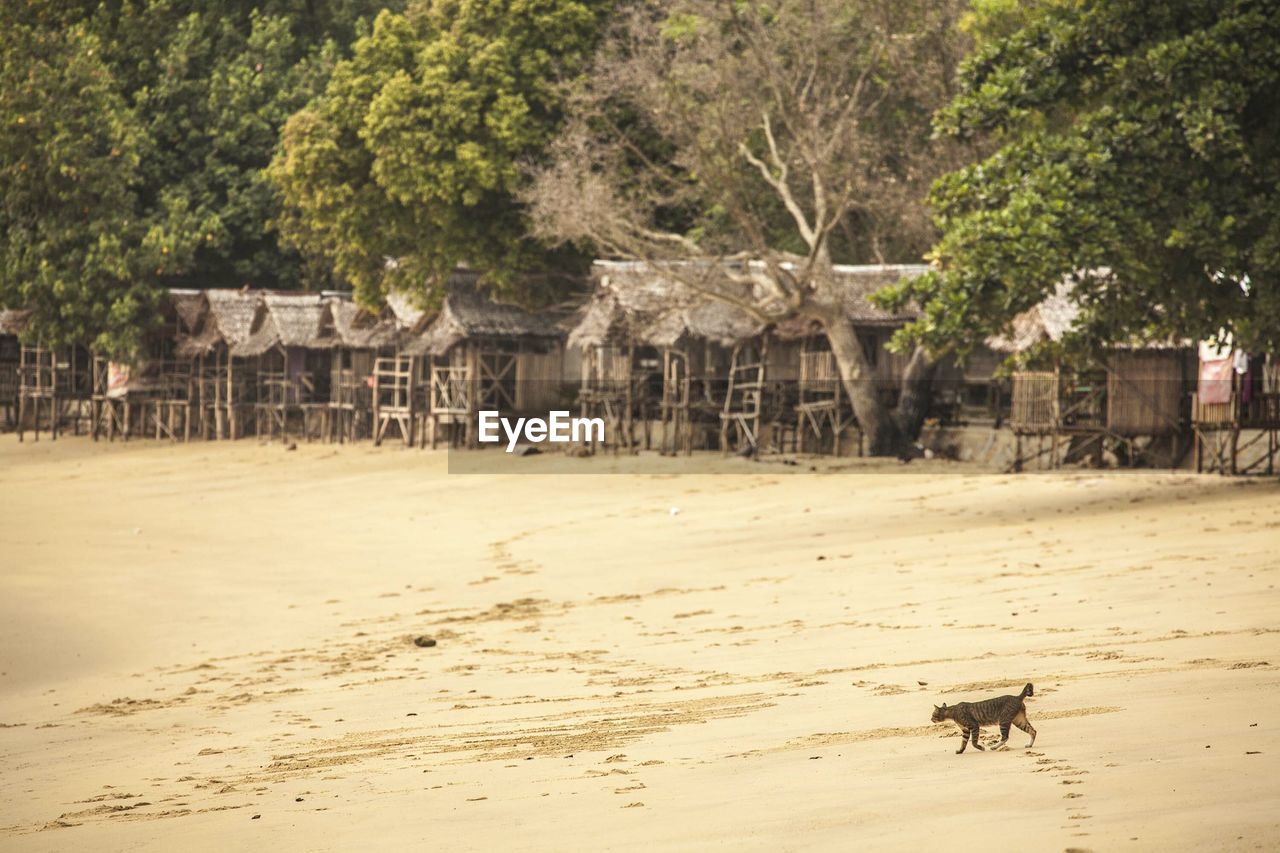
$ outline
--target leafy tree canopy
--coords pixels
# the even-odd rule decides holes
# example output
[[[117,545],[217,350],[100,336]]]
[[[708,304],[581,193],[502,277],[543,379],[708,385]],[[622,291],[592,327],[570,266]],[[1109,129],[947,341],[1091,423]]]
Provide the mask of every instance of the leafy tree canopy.
[[[1195,0],[1080,2],[1059,0],[1012,12],[1001,2],[988,2],[993,16],[970,21],[975,31],[1009,35],[989,40],[963,64],[959,94],[936,118],[941,133],[964,138],[990,133],[998,146],[992,155],[939,179],[930,197],[943,235],[933,252],[939,271],[887,295],[890,303],[912,296],[925,306],[924,318],[904,331],[902,340],[973,345],[1046,296],[1063,279],[1087,270],[1111,273],[1077,280],[1072,295],[1084,310],[1083,332],[1091,340],[1206,338],[1225,330],[1246,347],[1275,349],[1280,340],[1280,48],[1280,4],[1272,0]]]
[[[525,212],[514,196],[522,182],[521,163],[538,159],[560,122],[562,79],[578,74],[589,57],[608,4],[602,0],[440,0],[412,5],[404,14],[379,14],[370,34],[356,42],[351,58],[338,64],[323,94],[287,122],[281,150],[269,170],[287,205],[280,226],[295,246],[353,286],[363,302],[375,302],[391,288],[414,292],[464,263],[485,272],[498,285],[512,285],[518,272],[562,269],[576,257],[568,252],[555,253],[528,238]]]
[[[119,2],[33,2],[2,6],[0,169],[6,180],[0,216],[4,255],[0,260],[0,303],[36,307],[34,332],[49,340],[91,341],[104,350],[127,352],[153,319],[155,295],[162,286],[232,286],[297,287],[305,272],[298,253],[281,248],[273,222],[279,210],[278,193],[264,176],[286,118],[322,90],[334,62],[372,10],[388,4],[362,0],[293,0],[194,2],[190,0],[123,0]]]
[[[91,341],[102,328],[114,327],[127,335],[147,313],[153,291],[139,284],[163,264],[166,233],[139,218],[136,191],[145,142],[102,57],[102,44],[82,23],[60,30],[42,30],[19,24],[6,28],[7,44],[0,57],[0,241],[0,303],[34,307],[35,333],[54,338],[64,336]]]

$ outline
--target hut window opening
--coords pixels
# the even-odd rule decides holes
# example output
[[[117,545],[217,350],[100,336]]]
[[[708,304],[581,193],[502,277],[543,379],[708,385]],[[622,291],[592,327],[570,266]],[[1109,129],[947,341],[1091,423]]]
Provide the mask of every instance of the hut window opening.
[[[874,368],[878,366],[878,358],[880,349],[878,336],[874,333],[859,333],[857,337],[862,347],[864,355],[870,367]]]

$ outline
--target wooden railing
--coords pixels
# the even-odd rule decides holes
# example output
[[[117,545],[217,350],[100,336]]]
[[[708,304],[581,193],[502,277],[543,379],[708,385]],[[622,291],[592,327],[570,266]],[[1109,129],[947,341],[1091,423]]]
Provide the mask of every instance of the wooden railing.
[[[431,369],[431,413],[436,414],[467,414],[469,410],[468,402],[470,381],[467,369],[462,366],[444,366]]]
[[[1248,429],[1280,429],[1280,393],[1262,393],[1253,395],[1249,401],[1243,401],[1239,392],[1233,392],[1228,401],[1217,403],[1202,403],[1196,394],[1192,394],[1192,422],[1200,426],[1227,426]]]
[[[801,352],[799,379],[802,390],[818,393],[833,393],[840,380],[840,374],[833,354],[828,351]]]
[[[409,410],[412,404],[413,388],[413,360],[408,355],[376,358],[374,373],[374,387],[375,407],[392,410]]]
[[[290,376],[282,372],[260,371],[257,375],[259,390],[259,403],[276,406],[287,405],[299,405],[313,402],[315,394],[314,375],[309,372],[301,372]]]

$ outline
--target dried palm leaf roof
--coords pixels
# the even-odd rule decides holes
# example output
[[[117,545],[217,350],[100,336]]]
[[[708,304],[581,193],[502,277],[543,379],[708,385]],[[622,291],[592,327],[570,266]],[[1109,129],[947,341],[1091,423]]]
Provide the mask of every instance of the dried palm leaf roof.
[[[889,311],[874,304],[870,298],[875,292],[904,278],[913,278],[927,272],[929,268],[924,265],[900,264],[881,264],[877,265],[838,265],[834,266],[836,292],[846,315],[855,326],[886,328],[898,327],[917,318],[920,314],[914,305],[898,311]],[[822,324],[818,319],[804,315],[777,322],[773,333],[784,340],[811,336],[822,332]]]
[[[22,333],[28,325],[32,313],[30,309],[0,309],[0,335],[7,335],[16,336]]]
[[[211,289],[206,291],[211,316],[223,341],[232,347],[249,339],[260,299],[260,293],[247,290],[233,290]]]
[[[393,292],[386,296],[386,306],[393,315],[395,320],[401,328],[410,328],[418,324],[427,312],[415,305],[407,295]]]
[[[211,314],[208,297],[203,290],[170,289],[165,296],[165,314],[172,317],[175,343],[174,354],[180,358],[193,358],[205,355],[212,351],[222,339]]]
[[[474,273],[457,272],[449,278],[441,308],[420,334],[406,345],[405,352],[412,355],[442,355],[459,342],[468,338],[483,337],[558,339],[564,335],[561,325],[564,315],[555,311],[533,311],[518,305],[499,301],[489,294],[482,291],[478,278]]]
[[[321,295],[312,293],[269,293],[264,295],[264,304],[274,320],[281,344],[287,347],[328,348],[337,343],[336,335],[322,335],[321,322],[324,311],[324,300]]]
[[[593,298],[581,312],[569,335],[569,345],[578,348],[627,340],[644,345],[668,347],[685,338],[701,338],[729,344],[760,334],[765,324],[750,313],[727,302],[706,297],[689,283],[715,271],[712,264],[693,262],[657,266],[645,263],[598,261],[592,265],[597,287]],[[744,302],[750,299],[749,287],[742,285]]]
[[[388,305],[381,313],[371,312],[357,305],[344,296],[326,299],[326,317],[322,319],[322,327],[330,321],[343,346],[360,349],[377,349],[396,346],[406,334],[411,325],[407,320],[410,314],[398,313]]]
[[[208,300],[204,291],[187,289],[169,289],[165,295],[165,302],[176,320],[180,333],[184,330],[188,332],[195,329],[208,311]]]
[[[987,341],[987,345],[994,351],[1007,354],[1025,352],[1042,343],[1061,341],[1065,334],[1073,328],[1081,313],[1080,307],[1070,297],[1074,287],[1068,279],[1056,285],[1053,293],[1031,308],[1015,316],[1011,322],[1008,333],[992,336]]]
[[[762,334],[768,325],[748,311],[704,293],[687,281],[701,270],[715,271],[710,262],[675,265],[655,265],[644,263],[597,261],[594,266],[598,289],[569,335],[569,345],[578,348],[626,340],[646,345],[664,347],[673,346],[682,339],[703,339],[731,346]],[[839,296],[850,319],[858,325],[894,326],[914,318],[915,311],[890,312],[873,305],[868,297],[877,290],[906,276],[919,275],[928,269],[922,265],[886,265],[838,266],[834,268]],[[821,322],[805,315],[772,324],[776,335],[783,338],[803,337],[821,332]],[[743,283],[741,299],[748,304],[760,302],[758,291]],[[717,280],[716,289],[722,289],[726,283]]]
[[[325,313],[325,299],[318,293],[264,293],[258,305],[248,338],[232,346],[231,355],[238,357],[249,357],[263,354],[275,346],[326,349],[342,344],[333,327],[322,328],[322,319]]]

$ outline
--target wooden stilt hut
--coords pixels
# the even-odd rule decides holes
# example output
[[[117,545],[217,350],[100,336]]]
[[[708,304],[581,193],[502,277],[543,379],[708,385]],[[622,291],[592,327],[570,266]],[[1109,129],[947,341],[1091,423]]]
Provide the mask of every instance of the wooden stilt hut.
[[[423,323],[421,331],[403,347],[401,358],[409,361],[410,388],[421,387],[426,391],[423,408],[411,407],[410,415],[423,413],[418,441],[435,447],[440,438],[470,446],[477,444],[477,412],[491,409],[505,416],[542,415],[562,405],[563,314],[555,311],[534,312],[518,305],[502,302],[484,292],[476,275],[461,270],[450,277],[439,312]],[[407,435],[414,436],[412,421]]]
[[[422,312],[413,308],[401,297],[395,295],[380,312],[367,311],[352,302],[349,294],[327,294],[325,312],[321,320],[321,337],[331,326],[340,343],[331,350],[330,407],[330,426],[326,438],[331,441],[353,441],[366,436],[372,437],[376,428],[373,415],[378,363],[394,362],[403,337],[422,316]]]
[[[186,361],[189,378],[187,396],[187,417],[184,438],[189,439],[192,435],[205,440],[228,438],[227,404],[229,359],[228,355],[229,343],[219,324],[219,312],[215,312],[210,294],[216,291],[199,291],[176,305],[180,320],[173,357],[179,362]]]
[[[701,301],[688,308],[666,312],[653,323],[638,332],[639,343],[662,353],[661,417],[663,450],[690,453],[696,442],[708,447],[756,451],[766,413],[766,362],[769,338],[764,334],[765,325],[747,313],[723,303]]]
[[[991,349],[1005,355],[1030,357],[1029,365],[1012,373],[1010,427],[1015,436],[1015,471],[1031,463],[1056,467],[1065,462],[1091,458],[1098,464],[1106,451],[1133,466],[1144,456],[1153,458],[1157,449],[1175,466],[1182,456],[1188,421],[1187,402],[1195,352],[1188,346],[1175,343],[1136,344],[1079,340],[1075,333],[1080,311],[1070,299],[1071,283],[1063,282],[1054,294],[1013,320],[1011,334],[990,339]],[[1037,358],[1047,347],[1052,354]]]
[[[840,456],[845,438],[852,438],[860,455],[862,451],[861,433],[841,380],[839,369],[820,320],[802,316],[776,324],[771,331],[770,370],[778,389],[779,447],[789,438],[793,452],[824,451]],[[909,356],[889,351],[887,344],[896,331],[916,316],[912,309],[891,313],[873,304],[870,295],[902,278],[921,274],[928,269],[922,265],[837,265],[833,270],[842,308],[853,324],[878,394],[887,406],[896,405]]]
[[[719,447],[725,452],[757,453],[762,448],[841,451],[841,437],[857,427],[820,320],[801,316],[767,325],[747,311],[700,294],[678,280],[690,274],[685,269],[669,273],[660,265],[596,262],[596,293],[570,334],[569,345],[583,351],[583,374],[580,395],[584,415],[606,417],[625,444],[633,421],[647,421],[646,403],[652,400],[662,427],[660,446],[664,452],[691,452],[694,446]],[[872,304],[869,295],[904,276],[917,275],[928,269],[920,265],[838,266],[834,270],[842,304],[858,333],[878,388],[889,406],[895,403],[908,358],[886,349],[891,335],[914,315],[910,312],[890,313]],[[730,265],[745,288],[750,286],[750,266]]]
[[[341,343],[334,325],[322,326],[322,320],[326,314],[324,297],[313,293],[264,293],[256,308],[248,338],[231,349],[232,357],[250,361],[254,378],[253,407],[255,430],[259,437],[285,439],[293,430],[305,440],[325,435],[330,408],[331,351]]]
[[[580,380],[577,398],[582,417],[601,418],[606,424],[606,438],[611,437],[615,447],[629,448],[634,434],[633,424],[647,415],[649,391],[654,375],[660,384],[668,365],[657,360],[656,353],[637,353],[638,329],[652,319],[633,306],[629,308],[610,288],[608,277],[598,277],[596,291],[591,301],[573,318],[566,345],[580,353]]]
[[[128,358],[114,359],[94,353],[92,370],[92,432],[94,439],[145,436],[188,441],[193,433],[200,435],[201,392],[206,390],[201,373],[204,366],[202,354],[187,352],[208,312],[208,301],[202,291],[174,289],[165,293],[160,304],[161,324],[146,336],[139,349]]]
[[[82,425],[89,425],[92,365],[89,351],[81,345],[48,346],[39,341],[20,343],[17,376],[17,429],[19,440],[24,440],[26,430],[30,429],[38,442],[42,430],[47,430],[54,441],[66,425],[70,424],[75,434],[79,434]]]
[[[208,345],[212,348],[206,355],[206,364],[211,364],[213,372],[215,417],[214,432],[217,438],[237,439],[243,436],[248,425],[252,423],[253,407],[256,400],[256,360],[236,353],[250,339],[262,295],[246,288],[237,290],[212,289],[206,291],[209,309],[206,325],[217,338]]]
[[[627,262],[598,261],[593,265],[594,295],[572,324],[568,345],[582,353],[582,368],[578,397],[583,417],[603,417],[617,448],[652,447],[654,422],[661,426],[657,444],[662,453],[691,452],[696,446],[756,446],[766,411],[766,370],[767,340],[763,335],[765,324],[740,308],[701,297],[660,266]]]
[[[1261,472],[1273,475],[1280,452],[1280,358],[1273,354],[1250,354],[1234,348],[1228,343],[1206,342],[1199,347],[1197,388],[1192,400],[1192,423],[1194,431],[1196,470],[1234,475]]]

